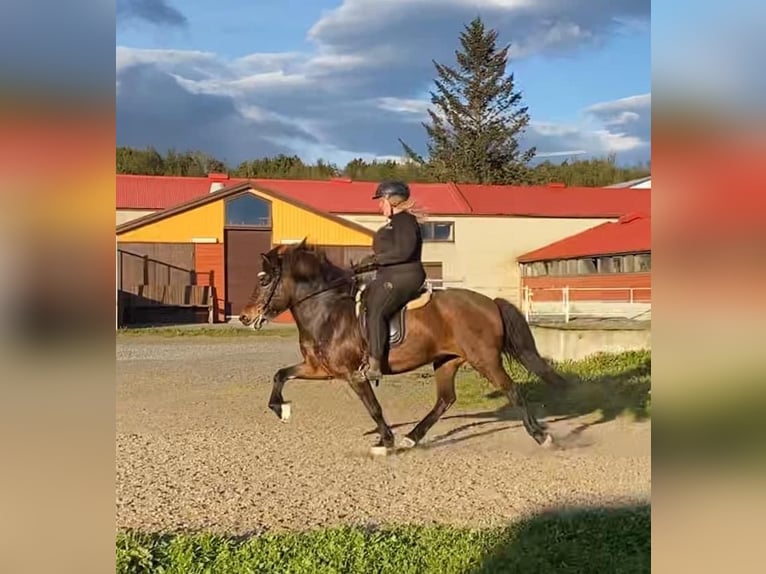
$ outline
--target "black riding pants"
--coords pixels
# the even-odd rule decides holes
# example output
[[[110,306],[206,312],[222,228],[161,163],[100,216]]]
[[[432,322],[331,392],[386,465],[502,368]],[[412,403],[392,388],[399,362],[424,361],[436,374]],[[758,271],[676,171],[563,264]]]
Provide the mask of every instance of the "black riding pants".
[[[424,283],[426,276],[422,266],[409,265],[396,268],[383,268],[378,271],[375,280],[370,283],[366,290],[367,324],[370,357],[381,361],[383,356],[388,337],[388,319],[416,295]]]

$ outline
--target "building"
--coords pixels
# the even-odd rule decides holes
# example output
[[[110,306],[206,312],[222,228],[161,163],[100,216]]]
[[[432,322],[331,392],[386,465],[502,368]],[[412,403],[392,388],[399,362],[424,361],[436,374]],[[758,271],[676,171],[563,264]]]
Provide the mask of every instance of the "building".
[[[206,196],[209,192],[247,181],[243,179],[230,179],[228,174],[220,174],[212,173],[205,177],[150,176],[117,174],[116,179],[116,225],[120,225],[158,211],[195,199]]]
[[[564,315],[567,319],[573,315],[615,316],[648,318],[651,306],[651,218],[646,213],[632,213],[621,217],[615,222],[607,222],[522,255],[518,258],[523,306],[528,315]]]
[[[520,278],[517,258],[529,251],[608,221],[617,221],[620,216],[635,211],[649,211],[651,190],[629,189],[617,194],[606,188],[569,188],[562,186],[490,186],[458,184],[423,184],[413,183],[411,187],[414,198],[427,214],[427,221],[423,224],[424,244],[423,255],[431,278],[440,278],[445,287],[464,287],[481,292],[491,297],[503,297],[517,304],[521,304]],[[383,224],[384,219],[378,212],[377,203],[371,199],[376,186],[374,182],[353,182],[346,178],[324,181],[274,180],[269,184],[284,194],[373,230]]]
[[[520,273],[517,257],[542,246],[604,223],[617,221],[620,216],[637,211],[649,212],[651,189],[626,189],[618,193],[606,188],[568,188],[560,185],[533,187],[412,183],[413,198],[428,215],[422,227],[425,240],[423,255],[429,278],[447,287],[465,287],[493,297],[503,297],[521,305]],[[376,185],[372,182],[356,182],[341,177],[324,181],[288,180],[252,180],[252,186],[272,190],[279,195],[372,232],[382,225],[384,220],[372,198]],[[168,178],[145,176],[117,176],[117,216],[126,219],[142,211],[166,208],[190,198],[208,195],[212,187],[243,182],[212,173],[208,178]]]
[[[261,255],[277,245],[299,242],[303,238],[326,249],[329,257],[337,263],[347,265],[350,260],[357,260],[369,253],[373,234],[368,229],[314,208],[265,187],[245,182],[207,192],[203,195],[130,220],[117,226],[117,259],[119,296],[117,324],[208,320],[219,321],[238,315],[255,288],[261,267]],[[291,320],[288,313],[282,320]]]

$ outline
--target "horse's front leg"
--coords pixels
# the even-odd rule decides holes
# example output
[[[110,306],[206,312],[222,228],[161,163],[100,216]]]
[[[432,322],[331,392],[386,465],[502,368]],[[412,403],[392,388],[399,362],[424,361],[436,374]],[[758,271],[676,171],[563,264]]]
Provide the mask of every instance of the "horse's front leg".
[[[375,446],[390,449],[394,447],[394,435],[390,427],[386,422],[382,412],[382,409],[373,391],[369,381],[367,379],[361,380],[353,376],[349,375],[348,379],[349,383],[361,400],[377,425],[380,438],[379,443]]]
[[[302,363],[279,369],[274,375],[271,395],[269,401],[269,407],[281,420],[282,416],[282,407],[284,403],[282,392],[285,383],[289,380],[297,379],[314,380],[328,380],[334,377],[322,368],[308,363],[304,362]]]

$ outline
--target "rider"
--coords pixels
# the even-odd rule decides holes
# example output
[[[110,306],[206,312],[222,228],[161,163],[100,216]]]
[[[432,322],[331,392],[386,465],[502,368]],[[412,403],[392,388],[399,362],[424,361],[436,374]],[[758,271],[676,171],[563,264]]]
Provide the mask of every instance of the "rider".
[[[422,238],[418,218],[411,212],[410,188],[405,182],[393,180],[381,182],[372,198],[380,200],[380,210],[390,220],[376,232],[373,241],[373,255],[364,258],[356,267],[357,271],[377,269],[376,277],[366,289],[367,325],[369,348],[369,362],[365,377],[374,382],[381,378],[381,363],[388,336],[388,319],[418,293],[427,278],[421,261],[422,249]]]

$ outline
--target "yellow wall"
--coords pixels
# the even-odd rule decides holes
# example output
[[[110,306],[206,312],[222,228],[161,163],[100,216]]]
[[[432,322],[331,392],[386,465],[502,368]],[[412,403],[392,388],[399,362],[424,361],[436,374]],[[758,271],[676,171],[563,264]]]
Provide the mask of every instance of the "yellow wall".
[[[251,191],[256,195],[272,203],[272,240],[274,244],[292,240],[301,240],[306,236],[311,243],[327,245],[371,245],[372,240],[371,236],[330,219],[310,212],[257,191]],[[217,238],[218,242],[223,242],[225,200],[222,199],[123,233],[118,236],[119,241],[156,242],[191,242],[194,237]]]
[[[301,240],[306,236],[309,243],[328,245],[371,245],[372,240],[371,236],[359,231],[345,226],[331,219],[304,210],[292,205],[254,190],[255,195],[272,202],[272,242],[277,244],[283,241]]]
[[[181,213],[118,235],[118,241],[155,242],[191,242],[194,237],[217,238],[219,242],[223,242],[224,205],[222,201],[217,201]]]

